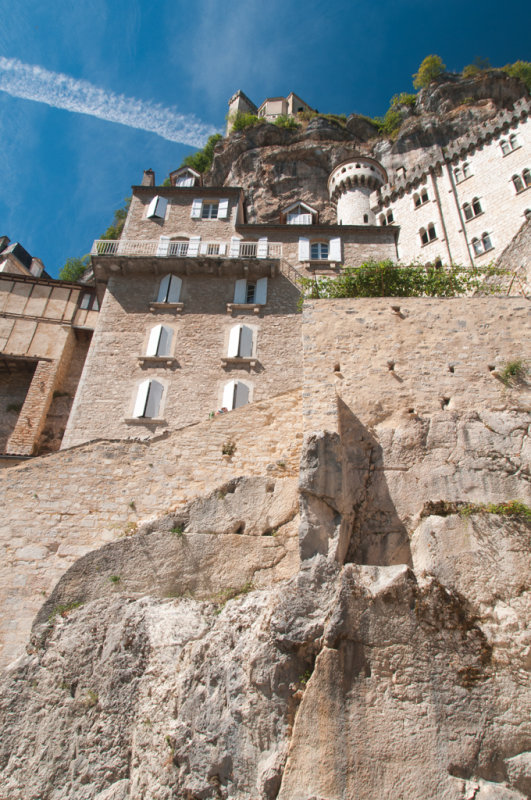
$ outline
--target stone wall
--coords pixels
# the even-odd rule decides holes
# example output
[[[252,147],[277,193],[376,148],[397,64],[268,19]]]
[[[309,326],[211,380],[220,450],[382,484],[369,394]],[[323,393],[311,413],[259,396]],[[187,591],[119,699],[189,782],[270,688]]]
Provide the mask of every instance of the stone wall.
[[[9,369],[2,372],[0,383],[0,453],[4,452],[9,438],[14,429],[34,373],[35,365],[24,362],[18,365],[12,364]]]
[[[241,380],[251,388],[250,401],[260,401],[300,386],[302,365],[300,338],[301,315],[297,313],[298,291],[283,275],[268,279],[267,303],[259,315],[251,309],[228,314],[226,305],[234,300],[235,277],[193,274],[183,277],[181,300],[184,305],[182,313],[149,310],[150,302],[156,299],[160,276],[152,273],[147,276],[135,275],[110,279],[86,365],[64,439],[65,447],[100,437],[117,438],[148,436],[164,428],[175,429],[187,424],[204,420],[223,405],[223,388],[230,380]],[[139,384],[147,378],[154,378],[165,386],[158,423],[132,419],[135,399]],[[221,360],[226,354],[231,327],[242,323],[250,327],[254,333],[256,364],[231,364],[222,367]],[[159,323],[172,328],[173,363],[144,364],[138,359],[145,354],[150,330]]]
[[[259,475],[282,478],[296,476],[298,469],[302,431],[299,391],[294,391],[267,402],[260,402],[148,442],[101,441],[62,451],[3,470],[0,476],[0,503],[6,511],[0,523],[1,572],[0,577],[0,632],[3,648],[0,660],[4,665],[23,652],[34,616],[60,576],[82,555],[133,532],[142,521],[157,517],[241,475]],[[224,445],[234,444],[234,455],[223,455]]]

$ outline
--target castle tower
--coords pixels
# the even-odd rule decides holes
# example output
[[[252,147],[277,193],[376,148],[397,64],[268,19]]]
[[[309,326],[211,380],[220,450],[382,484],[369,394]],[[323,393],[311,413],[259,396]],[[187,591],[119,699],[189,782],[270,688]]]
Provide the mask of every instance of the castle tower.
[[[360,156],[338,164],[331,173],[328,182],[329,199],[337,205],[337,224],[350,225],[376,224],[375,216],[370,207],[370,195],[388,181],[387,173],[380,163],[373,158]]]

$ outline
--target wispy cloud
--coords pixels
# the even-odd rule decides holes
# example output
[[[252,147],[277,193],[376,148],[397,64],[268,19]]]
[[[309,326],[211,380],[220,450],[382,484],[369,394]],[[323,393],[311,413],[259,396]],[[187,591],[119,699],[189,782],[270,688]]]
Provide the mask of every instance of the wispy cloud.
[[[52,72],[38,66],[26,64],[16,59],[0,57],[0,90],[12,96],[46,104],[53,107],[84,114],[131,127],[155,133],[167,140],[198,147],[203,146],[208,136],[216,132],[216,129],[203,123],[194,116],[180,114],[174,109],[109,92],[97,87],[86,81],[74,79],[64,74]]]

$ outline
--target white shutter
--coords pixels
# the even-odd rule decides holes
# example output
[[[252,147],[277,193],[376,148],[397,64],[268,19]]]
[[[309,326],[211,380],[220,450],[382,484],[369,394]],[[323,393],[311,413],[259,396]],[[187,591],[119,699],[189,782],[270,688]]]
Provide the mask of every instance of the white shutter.
[[[226,253],[226,243],[220,243],[219,246],[219,255],[225,255]]]
[[[167,303],[175,303],[179,302],[180,295],[182,283],[182,279],[180,277],[173,275],[169,276],[166,276],[170,278],[169,285],[169,289],[167,293]]]
[[[162,326],[158,345],[157,354],[159,356],[169,356],[170,354],[173,331],[170,327],[166,326]]]
[[[143,417],[146,405],[147,396],[148,394],[150,381],[146,380],[141,383],[138,388],[133,414],[134,417]]]
[[[268,241],[267,237],[262,237],[258,240],[257,253],[257,258],[263,258],[261,259],[267,258],[268,250]]]
[[[227,357],[234,358],[239,355],[240,333],[241,335],[242,325],[236,325],[231,328],[229,338]]]
[[[342,260],[341,251],[341,238],[338,237],[330,239],[329,246],[329,260],[339,262]]]
[[[252,356],[253,342],[253,333],[252,329],[247,326],[243,325],[241,327],[241,333],[240,337],[238,355],[243,358],[249,358]]]
[[[255,297],[255,303],[262,305],[266,304],[267,300],[267,277],[258,279],[256,284]]]
[[[192,205],[191,214],[191,218],[196,219],[201,219],[202,209],[202,199],[194,199]]]
[[[156,356],[158,353],[158,347],[162,329],[162,325],[157,325],[151,330],[147,347],[146,352],[146,356]]]
[[[190,257],[196,257],[199,251],[199,247],[201,236],[193,236],[195,237],[190,237],[187,254]]]
[[[200,244],[199,253],[202,255],[207,255],[208,253],[208,243],[206,242],[204,242]]]
[[[299,261],[306,261],[310,260],[310,243],[309,238],[303,237],[299,237],[299,244],[298,251],[299,249],[298,255]]]
[[[228,211],[229,199],[220,199],[218,206],[218,212],[217,219],[226,219],[228,215]]]
[[[153,418],[158,416],[163,390],[162,384],[155,380],[151,380],[149,383],[149,388],[144,417]]]
[[[231,381],[224,386],[222,403],[222,407],[232,410],[234,406],[234,396],[235,382]]]
[[[160,257],[164,257],[168,255],[168,250],[169,246],[170,238],[169,236],[161,236],[159,239],[159,243],[157,249],[156,255]]]
[[[247,404],[249,400],[249,388],[244,384],[240,382],[236,382],[236,388],[234,404],[234,408],[238,408]]]
[[[247,292],[247,281],[244,279],[239,279],[235,281],[234,303],[242,304],[246,304]]]
[[[168,292],[172,276],[168,274],[161,281],[157,298],[157,302],[168,302]]]
[[[164,219],[165,217],[168,201],[166,197],[155,196],[151,201],[148,207],[147,218],[159,218]]]
[[[231,237],[230,252],[229,254],[231,258],[238,258],[240,251],[240,242],[241,240],[237,237]]]

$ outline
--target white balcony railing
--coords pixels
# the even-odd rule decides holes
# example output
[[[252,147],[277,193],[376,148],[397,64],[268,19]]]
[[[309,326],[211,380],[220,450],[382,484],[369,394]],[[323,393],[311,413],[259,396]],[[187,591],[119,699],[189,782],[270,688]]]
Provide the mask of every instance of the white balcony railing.
[[[98,256],[119,256],[140,257],[144,256],[171,257],[217,257],[250,259],[280,259],[282,255],[282,244],[277,242],[252,242],[236,240],[229,242],[198,242],[162,240],[137,240],[121,239],[119,240],[95,240],[91,250],[91,255]]]

